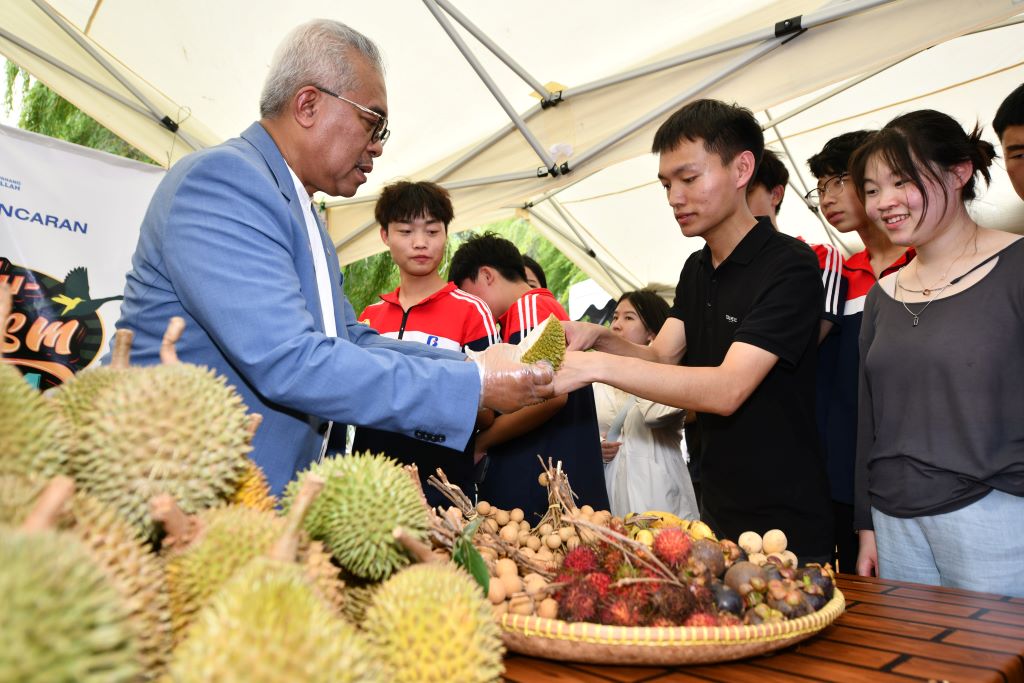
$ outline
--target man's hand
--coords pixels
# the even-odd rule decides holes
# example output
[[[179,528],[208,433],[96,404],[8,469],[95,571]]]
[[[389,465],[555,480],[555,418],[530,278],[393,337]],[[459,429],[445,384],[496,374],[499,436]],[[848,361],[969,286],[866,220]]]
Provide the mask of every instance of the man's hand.
[[[482,369],[481,406],[502,413],[509,413],[529,405],[537,404],[554,395],[553,379],[554,373],[552,367],[546,362],[539,362],[532,365],[525,365],[519,362],[520,351],[516,346],[508,344],[495,344],[478,354],[474,354],[471,358]]]
[[[877,550],[874,531],[866,530],[862,530],[858,532],[859,538],[859,550],[856,565],[856,571],[858,575],[865,576],[878,576],[878,565]]]
[[[604,354],[592,352],[568,351],[554,379],[554,390],[557,395],[563,395],[597,381],[596,370]]]
[[[604,436],[602,436],[601,441],[602,459],[605,464],[610,463],[616,456],[623,442],[609,442],[605,440]]]
[[[567,350],[572,351],[585,351],[594,348],[598,343],[603,334],[607,333],[607,328],[602,326],[590,323],[573,321],[560,321],[566,334]]]

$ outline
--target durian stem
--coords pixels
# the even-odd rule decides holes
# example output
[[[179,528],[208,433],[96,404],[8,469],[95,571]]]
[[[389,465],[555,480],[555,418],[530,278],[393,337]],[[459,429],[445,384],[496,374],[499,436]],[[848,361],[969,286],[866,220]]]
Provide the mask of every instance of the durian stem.
[[[323,478],[311,473],[303,478],[301,487],[290,509],[286,522],[284,531],[274,544],[267,555],[273,560],[288,562],[294,562],[297,556],[300,534],[306,516],[311,506],[324,487],[325,482]]]
[[[32,508],[21,525],[21,529],[28,532],[36,532],[48,529],[54,529],[65,506],[74,494],[75,488],[75,482],[69,477],[61,475],[51,479],[40,494]]]
[[[408,534],[402,527],[396,527],[392,532],[394,537],[409,553],[415,561],[422,563],[438,562],[443,560],[432,552],[429,546]]]
[[[114,345],[111,358],[110,367],[117,369],[125,369],[129,367],[130,363],[130,355],[134,335],[132,331],[128,329],[120,329],[115,334]]]
[[[179,316],[175,316],[170,319],[162,340],[160,350],[160,354],[161,362],[166,365],[175,364],[180,362],[177,355],[175,345],[180,339],[185,327],[185,320]]]
[[[247,419],[247,424],[246,429],[249,434],[250,444],[254,437],[263,419],[261,414],[257,413],[249,413]]]
[[[419,496],[421,504],[429,516],[436,514],[427,501],[423,490],[418,471],[418,467],[413,463],[401,467],[413,483]]]
[[[172,495],[164,493],[156,496],[150,500],[150,514],[153,520],[161,525],[167,534],[161,546],[165,549],[176,548],[180,549],[189,545],[194,539],[197,534],[197,524],[194,518],[190,518],[178,505]]]
[[[441,468],[437,468],[436,475],[430,475],[427,480],[429,484],[439,491],[442,495],[454,504],[463,514],[467,521],[472,521],[478,514],[473,503],[465,494],[458,485],[451,483]]]

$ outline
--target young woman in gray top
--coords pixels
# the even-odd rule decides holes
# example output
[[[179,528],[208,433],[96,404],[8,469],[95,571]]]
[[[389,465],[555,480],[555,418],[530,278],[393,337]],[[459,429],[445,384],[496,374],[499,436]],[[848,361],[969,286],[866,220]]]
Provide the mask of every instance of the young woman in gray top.
[[[994,149],[976,130],[968,136],[956,121],[941,112],[923,110],[897,117],[858,149],[851,161],[851,174],[870,218],[885,229],[894,243],[915,248],[917,259],[880,281],[867,296],[860,339],[861,376],[857,458],[855,525],[861,532],[858,574],[1024,596],[1024,431],[1024,242],[1018,236],[977,226],[965,207],[974,197],[977,174],[987,182]]]

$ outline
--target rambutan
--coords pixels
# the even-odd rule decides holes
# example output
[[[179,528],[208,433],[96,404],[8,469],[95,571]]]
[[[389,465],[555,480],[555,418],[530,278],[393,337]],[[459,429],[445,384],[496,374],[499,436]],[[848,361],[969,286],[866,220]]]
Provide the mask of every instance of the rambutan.
[[[642,616],[640,608],[627,599],[619,597],[611,600],[607,603],[601,611],[600,617],[603,624],[625,626],[636,626],[640,624]]]
[[[673,569],[677,570],[685,564],[689,555],[692,545],[692,541],[688,534],[679,528],[667,528],[661,530],[655,538],[652,548],[655,555]]]
[[[619,578],[620,571],[625,564],[625,556],[623,552],[612,547],[608,547],[604,553],[600,556],[600,565],[603,572],[615,577]]]
[[[739,616],[727,612],[719,613],[718,618],[719,622],[718,626],[738,626],[743,624],[743,623]]]
[[[591,587],[585,581],[578,581],[559,592],[557,599],[558,605],[558,618],[568,621],[580,622],[593,621],[597,613],[597,599]]]
[[[649,602],[653,613],[659,616],[671,619],[676,623],[680,623],[690,615],[696,611],[697,605],[696,599],[690,591],[683,587],[669,584],[660,586],[651,594]]]
[[[656,617],[650,621],[649,625],[653,627],[674,627],[678,625],[678,623],[666,617]]]
[[[684,623],[684,626],[691,627],[700,627],[704,626],[709,627],[719,626],[718,617],[712,613],[706,612],[697,612],[689,616]]]
[[[563,569],[580,574],[587,574],[597,569],[598,565],[598,558],[596,553],[590,548],[586,546],[579,546],[566,554],[562,565]]]
[[[689,590],[694,597],[695,601],[696,611],[701,612],[714,613],[714,596],[712,592],[707,586],[697,583],[689,583]]]
[[[583,580],[584,584],[588,586],[593,590],[598,600],[604,599],[608,594],[612,579],[609,575],[601,572],[593,572],[586,575]]]

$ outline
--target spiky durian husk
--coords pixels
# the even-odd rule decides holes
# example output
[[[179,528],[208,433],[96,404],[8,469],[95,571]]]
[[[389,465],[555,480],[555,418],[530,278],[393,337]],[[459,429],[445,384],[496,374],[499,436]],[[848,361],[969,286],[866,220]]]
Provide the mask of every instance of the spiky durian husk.
[[[53,531],[26,533],[6,527],[0,529],[0,593],[4,601],[0,616],[0,680],[24,683],[106,683],[137,680],[141,672],[128,610],[107,577],[72,535]]]
[[[374,582],[358,582],[346,581],[344,599],[341,611],[342,616],[351,624],[361,628],[366,612],[372,603],[375,592],[383,584]]]
[[[409,563],[409,557],[391,534],[396,527],[401,527],[414,537],[425,541],[430,519],[417,487],[407,473],[393,460],[382,455],[358,454],[329,458],[313,465],[288,487],[283,502],[286,510],[290,507],[305,476],[312,472],[325,480],[324,489],[312,505],[305,521],[305,528],[314,539],[321,540],[344,569],[358,577],[380,580]]]
[[[38,473],[45,476],[66,472],[70,429],[60,411],[37,390],[29,385],[18,370],[0,359],[0,472],[21,474]]]
[[[490,605],[478,584],[467,574],[450,563],[430,563],[412,566],[394,575],[378,589],[362,624],[375,655],[386,661],[390,680],[396,683],[445,683],[449,681],[473,682],[498,681],[503,671],[504,646]]]
[[[240,483],[229,502],[238,505],[262,511],[273,511],[278,501],[272,494],[266,477],[262,469],[251,460],[247,459],[245,472]]]
[[[298,683],[318,681],[346,682],[385,681],[378,669],[379,663],[369,656],[365,640],[354,628],[328,609],[310,587],[299,565],[274,561],[260,557],[240,569],[198,615],[186,638],[177,649],[171,668],[171,679],[179,683],[218,681],[222,683]]]
[[[73,429],[82,422],[83,415],[87,415],[96,403],[99,395],[108,388],[116,384],[123,374],[137,371],[133,368],[115,368],[108,366],[86,369],[76,374],[74,378],[48,394]]]
[[[96,565],[103,571],[128,609],[143,672],[140,680],[154,680],[163,672],[170,653],[171,637],[167,595],[162,564],[140,537],[136,529],[109,508],[87,494],[79,492],[73,497],[67,510],[60,516],[59,528],[70,533],[80,542]],[[22,522],[47,484],[47,479],[38,476],[0,475],[0,523],[14,525]]]
[[[193,545],[169,557],[166,562],[166,573],[172,623],[175,642],[180,642],[200,609],[208,604],[213,595],[242,567],[257,557],[265,554],[285,530],[285,520],[274,514],[240,506],[228,506],[199,512],[199,523],[202,533]],[[321,544],[307,542],[300,544],[299,559],[313,587],[331,608],[340,609],[344,585]]]
[[[170,493],[184,512],[191,514],[227,501],[234,493],[244,473],[247,454],[251,448],[246,409],[238,393],[210,369],[187,363],[148,367],[121,375],[116,383],[100,392],[94,405],[80,415],[82,419],[72,454],[72,469],[78,485],[118,511],[150,539],[156,530],[147,510],[151,499],[161,493]]]
[[[567,344],[564,330],[556,315],[552,314],[523,339],[519,342],[523,349],[521,361],[528,364],[543,360],[550,362],[556,372],[564,359]]]

